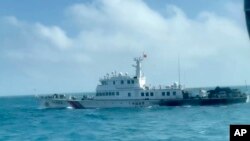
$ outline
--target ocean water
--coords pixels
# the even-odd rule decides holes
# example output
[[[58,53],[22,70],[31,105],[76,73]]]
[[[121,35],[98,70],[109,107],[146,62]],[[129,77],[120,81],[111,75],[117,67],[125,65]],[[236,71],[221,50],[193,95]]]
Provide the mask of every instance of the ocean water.
[[[229,140],[229,124],[250,124],[250,103],[246,103],[222,106],[188,106],[166,107],[129,108],[95,109],[40,109],[39,104],[36,98],[32,96],[25,96],[23,97],[0,97],[0,141],[10,140],[11,141],[30,141],[28,140],[44,141],[48,140],[53,141],[71,141],[69,140],[78,141],[160,141],[225,141]]]

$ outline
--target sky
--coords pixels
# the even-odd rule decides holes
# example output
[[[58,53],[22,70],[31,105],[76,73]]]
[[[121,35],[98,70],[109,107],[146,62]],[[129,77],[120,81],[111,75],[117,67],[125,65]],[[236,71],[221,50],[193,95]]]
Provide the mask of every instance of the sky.
[[[148,56],[143,62],[143,72],[147,79],[147,85],[170,85],[178,80],[178,55],[180,59],[181,84],[187,87],[223,86],[242,85],[250,82],[250,43],[246,28],[243,10],[243,0],[237,0],[156,0],[70,0],[21,0],[1,0],[0,6],[0,95],[18,95],[79,92],[94,92],[100,78],[113,71],[122,72],[128,72],[131,76],[135,74],[133,58],[141,56],[143,52]]]

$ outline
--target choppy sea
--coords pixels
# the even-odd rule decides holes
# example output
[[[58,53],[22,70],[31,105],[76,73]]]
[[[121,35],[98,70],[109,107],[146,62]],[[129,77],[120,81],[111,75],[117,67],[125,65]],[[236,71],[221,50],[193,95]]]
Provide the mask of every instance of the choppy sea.
[[[225,141],[229,140],[229,124],[250,124],[250,103],[246,103],[222,106],[188,106],[166,107],[129,108],[97,109],[40,109],[38,101],[34,96],[20,96],[18,97],[0,97],[0,141],[10,140],[11,141],[28,141],[32,140],[39,141],[95,141]]]

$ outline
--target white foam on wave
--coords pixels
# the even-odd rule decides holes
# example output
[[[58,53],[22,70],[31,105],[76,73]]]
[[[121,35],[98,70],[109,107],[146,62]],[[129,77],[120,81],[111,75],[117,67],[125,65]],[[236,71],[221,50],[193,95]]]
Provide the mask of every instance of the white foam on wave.
[[[41,105],[41,107],[40,105],[37,109],[41,110],[46,109],[48,109],[46,107]]]
[[[69,109],[73,109],[73,107],[69,106],[65,108]]]
[[[182,107],[189,108],[193,106],[190,105],[186,105]]]
[[[146,107],[149,109],[150,109],[153,107],[151,106]]]
[[[205,134],[207,132],[204,130],[202,130],[197,133],[201,134]]]
[[[247,99],[246,103],[249,103],[250,99],[250,95],[247,95]]]

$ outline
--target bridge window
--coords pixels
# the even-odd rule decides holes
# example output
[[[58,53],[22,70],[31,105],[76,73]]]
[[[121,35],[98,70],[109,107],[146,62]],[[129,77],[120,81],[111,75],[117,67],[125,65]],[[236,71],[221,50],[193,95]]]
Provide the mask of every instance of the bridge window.
[[[111,96],[111,92],[109,92],[109,96]]]
[[[150,92],[150,96],[154,96],[154,93],[152,92]]]
[[[116,96],[119,96],[119,92],[116,92]]]
[[[162,92],[162,96],[165,96],[165,92]]]
[[[121,80],[121,84],[124,84],[124,82],[125,81]]]
[[[128,97],[131,97],[131,93],[128,93]]]
[[[144,96],[144,93],[142,91],[141,96]]]
[[[167,96],[170,96],[170,92],[167,92]]]
[[[130,84],[130,80],[127,80],[127,84]]]
[[[131,83],[134,84],[134,80],[131,80]]]
[[[146,92],[146,96],[149,96],[149,94],[150,93]]]
[[[108,92],[106,92],[106,96],[108,96]]]
[[[176,91],[174,91],[173,93],[174,97],[176,95]]]
[[[115,85],[115,81],[113,81],[113,85]]]

